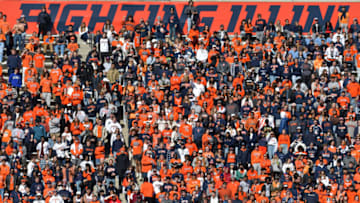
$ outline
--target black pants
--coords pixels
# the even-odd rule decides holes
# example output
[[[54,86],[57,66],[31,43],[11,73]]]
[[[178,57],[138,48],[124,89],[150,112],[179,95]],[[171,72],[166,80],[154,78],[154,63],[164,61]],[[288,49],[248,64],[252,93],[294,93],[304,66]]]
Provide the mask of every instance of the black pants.
[[[41,33],[43,37],[47,34],[48,30],[48,28],[47,24],[40,23],[38,28],[39,28],[38,36],[39,38]]]

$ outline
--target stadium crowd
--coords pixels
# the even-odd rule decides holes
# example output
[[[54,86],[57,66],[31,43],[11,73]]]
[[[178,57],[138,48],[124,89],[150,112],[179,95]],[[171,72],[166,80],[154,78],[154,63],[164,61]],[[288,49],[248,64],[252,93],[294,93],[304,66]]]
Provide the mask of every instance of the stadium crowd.
[[[38,18],[38,32],[26,33],[28,26],[24,15],[11,26],[5,17],[11,13],[0,13],[0,61],[6,61],[6,68],[1,69],[0,98],[0,133],[1,137],[0,164],[0,192],[1,202],[61,203],[66,202],[82,203],[155,202],[163,203],[272,202],[321,202],[360,202],[360,132],[359,125],[360,27],[357,19],[351,19],[345,7],[338,13],[339,27],[335,27],[329,22],[321,22],[315,17],[310,33],[302,33],[302,26],[296,22],[290,25],[288,21],[266,22],[259,13],[254,20],[245,19],[231,38],[223,25],[218,31],[210,31],[208,26],[199,27],[199,13],[192,1],[188,4],[185,30],[180,29],[180,20],[172,8],[168,19],[157,18],[152,26],[141,18],[138,23],[129,15],[119,26],[107,20],[102,30],[91,31],[84,22],[78,29],[69,24],[66,30],[54,33],[51,24],[52,19],[44,7]],[[88,56],[79,54],[79,45],[89,47]]]

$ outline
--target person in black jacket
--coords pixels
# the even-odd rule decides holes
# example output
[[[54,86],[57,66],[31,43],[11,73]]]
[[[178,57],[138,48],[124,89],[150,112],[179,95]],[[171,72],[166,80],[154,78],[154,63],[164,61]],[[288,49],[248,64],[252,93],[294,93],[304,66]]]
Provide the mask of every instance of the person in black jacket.
[[[43,8],[42,6],[42,11],[39,13],[37,21],[38,25],[38,30],[39,28],[38,34],[38,36],[39,38],[41,33],[43,37],[44,36],[46,35],[49,30],[50,32],[51,24],[51,18],[49,14],[47,13],[45,5]]]
[[[312,27],[313,39],[314,37],[314,35],[318,33],[321,33],[322,29],[322,27],[319,23],[319,22],[318,18],[314,18],[314,21]]]
[[[249,158],[250,153],[246,146],[245,142],[242,142],[241,145],[241,147],[238,152],[237,159],[237,163],[243,165],[243,166],[247,166],[247,165],[250,161],[250,156]]]
[[[126,151],[124,147],[122,148],[121,148],[119,153],[116,156],[116,161],[115,168],[117,169],[117,173],[119,176],[119,182],[123,182],[122,181],[126,174],[125,173],[128,168],[130,164],[128,153]]]

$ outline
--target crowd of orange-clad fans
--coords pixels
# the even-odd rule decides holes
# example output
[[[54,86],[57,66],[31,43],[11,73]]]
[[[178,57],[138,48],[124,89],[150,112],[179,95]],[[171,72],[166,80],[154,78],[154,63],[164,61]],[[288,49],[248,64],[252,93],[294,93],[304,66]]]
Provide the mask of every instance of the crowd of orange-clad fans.
[[[199,27],[200,13],[191,1],[184,11],[187,17],[184,30],[176,13],[172,8],[168,19],[157,18],[153,25],[142,19],[138,23],[129,15],[119,26],[107,20],[102,30],[90,31],[84,22],[78,29],[69,24],[66,31],[54,33],[51,18],[44,6],[38,17],[38,32],[28,33],[27,16],[21,16],[13,26],[6,21],[8,13],[0,13],[0,61],[4,65],[0,72],[0,131],[1,139],[0,162],[0,202],[60,203],[65,202],[85,203],[152,202],[164,203],[273,202],[322,202],[360,202],[360,131],[359,127],[360,27],[357,19],[352,19],[345,7],[338,13],[338,27],[315,18],[310,33],[303,33],[300,23],[289,24],[289,20],[268,22],[259,14],[253,19],[244,19],[235,32],[228,35],[225,26],[213,32],[208,26]],[[79,54],[80,46],[88,47],[88,54]]]

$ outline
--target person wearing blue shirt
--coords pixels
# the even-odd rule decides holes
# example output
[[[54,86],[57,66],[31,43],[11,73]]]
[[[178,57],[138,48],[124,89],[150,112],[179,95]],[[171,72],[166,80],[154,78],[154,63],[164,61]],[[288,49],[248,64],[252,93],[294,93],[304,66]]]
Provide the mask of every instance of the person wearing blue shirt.
[[[36,120],[36,123],[34,127],[33,126],[34,135],[34,139],[39,143],[42,137],[46,138],[47,137],[46,134],[45,127],[42,125],[41,125],[39,120]]]
[[[191,197],[187,194],[188,193],[184,190],[181,191],[180,202],[183,203],[188,203],[192,202],[191,199]]]
[[[299,51],[298,51],[296,46],[293,46],[289,52],[290,56],[291,54],[294,59],[295,59],[299,57]]]
[[[8,69],[8,73],[10,76],[12,72],[13,73],[16,68],[21,68],[21,66],[22,62],[20,57],[17,53],[15,49],[12,49],[11,51],[11,55],[8,56],[7,63]]]
[[[174,39],[175,41],[176,31],[178,28],[179,24],[179,20],[177,14],[176,12],[175,14],[175,9],[176,8],[172,7],[170,9],[170,14],[168,20],[169,27],[170,31],[170,38],[173,42]]]
[[[202,137],[205,131],[205,129],[201,126],[201,122],[199,121],[196,122],[196,126],[197,127],[193,128],[193,135],[195,144],[196,144],[199,149],[202,147]]]
[[[40,182],[40,178],[39,177],[35,177],[35,182],[33,182],[30,188],[30,194],[34,196],[37,192],[39,192],[43,193],[44,187],[44,185]]]
[[[323,38],[322,39],[320,35],[317,35],[315,39],[314,40],[315,45],[320,46],[322,42]]]
[[[22,83],[22,76],[19,72],[19,70],[17,67],[14,71],[14,73],[10,74],[9,81],[13,87],[17,88],[17,89],[21,87]]]
[[[263,42],[264,34],[264,30],[266,26],[267,25],[265,20],[262,18],[261,14],[258,14],[258,18],[255,23],[256,31],[256,38],[260,40],[261,44]]]
[[[352,33],[359,33],[360,31],[360,23],[359,25],[358,20],[359,19],[355,18],[353,19],[353,23],[350,27],[350,28],[349,32]],[[355,38],[355,35],[354,36]]]
[[[313,188],[314,190],[313,186],[309,186],[309,192],[305,194],[305,198],[306,202],[318,202],[319,200],[319,198],[316,192],[314,192]]]

